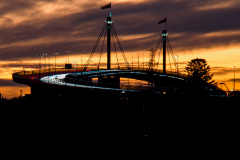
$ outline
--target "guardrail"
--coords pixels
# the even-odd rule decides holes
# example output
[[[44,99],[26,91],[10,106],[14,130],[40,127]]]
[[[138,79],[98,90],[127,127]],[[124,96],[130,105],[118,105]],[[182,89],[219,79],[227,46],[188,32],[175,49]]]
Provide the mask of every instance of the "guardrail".
[[[27,71],[26,70],[15,73],[14,74],[14,75],[23,76],[37,75],[40,77],[38,78],[45,76],[54,74],[67,73],[79,72],[83,71],[84,68],[82,67],[78,67],[76,68],[69,69],[63,68],[54,68],[42,69]],[[155,73],[163,73],[163,71],[159,69],[154,69],[150,70],[149,68],[135,67],[131,68],[131,70],[136,71],[145,71]],[[171,75],[186,78],[184,77],[188,77],[186,75],[178,72],[167,71],[166,73],[167,75]],[[106,70],[106,68],[90,67],[89,66],[87,71],[102,70]],[[128,70],[128,68],[126,67],[121,67],[120,69],[123,70]],[[120,68],[112,68],[114,71],[114,69],[118,69]]]
[[[57,74],[72,73],[83,72],[83,68],[77,67],[72,69],[60,68],[53,68],[43,69],[28,71],[25,70],[20,72],[14,73],[12,76],[14,81],[20,83],[26,84],[31,86],[31,84],[36,83],[47,83],[50,85],[57,85],[48,81],[42,82],[40,79],[43,77],[49,76]],[[175,88],[167,87],[162,87],[142,86],[137,86],[127,85],[115,84],[117,90],[121,89],[126,90],[144,90],[159,91],[161,92],[165,90],[171,90]],[[150,70],[146,68],[134,67],[129,71],[141,72],[150,73],[153,75],[155,74],[160,76],[166,76],[164,75],[162,74],[162,70],[156,69],[154,69]],[[181,78],[186,79],[186,75],[175,72],[167,72],[166,75],[168,77],[176,78],[181,79]],[[98,86],[98,88],[101,88],[101,85],[106,86],[106,88],[111,88],[110,85],[114,86],[114,84],[102,84],[98,82],[96,83],[92,81],[85,81],[86,84],[87,82],[90,88],[91,85],[94,89],[94,86]],[[88,67],[88,71],[106,70],[106,68]],[[69,82],[65,82],[63,78],[62,82],[64,82],[60,85],[76,86],[80,84],[76,84]],[[75,81],[81,83],[85,83],[75,79],[74,78],[73,82]],[[121,67],[122,72],[123,71],[128,69],[127,68]],[[119,68],[111,68],[114,70],[119,70]],[[114,88],[111,89],[114,90]]]

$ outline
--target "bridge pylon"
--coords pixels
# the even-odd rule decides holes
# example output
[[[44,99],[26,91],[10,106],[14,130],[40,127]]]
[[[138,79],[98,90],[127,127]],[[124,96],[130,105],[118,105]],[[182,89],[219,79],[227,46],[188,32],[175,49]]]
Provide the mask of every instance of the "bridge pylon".
[[[107,29],[107,69],[110,70],[111,68],[111,32],[112,24],[111,17],[107,17],[106,19]]]
[[[159,56],[160,58],[160,53],[162,48],[163,58],[163,62],[162,60],[163,68],[163,74],[166,74],[166,57],[168,53],[169,60],[169,64],[171,72],[172,72],[171,64],[170,59],[170,54],[172,57],[172,59],[175,66],[177,70],[178,73],[178,69],[176,60],[174,55],[173,52],[170,42],[169,37],[168,39],[167,26],[167,18],[165,18],[163,19],[157,23],[159,24],[166,23],[166,28],[162,30],[162,33],[155,49],[157,51],[159,49],[160,49]]]
[[[166,74],[166,47],[167,35],[167,31],[166,30],[162,30],[162,34],[163,46],[163,74]]]
[[[116,47],[115,42],[116,42],[118,46],[120,51],[121,51],[123,58],[128,69],[129,71],[130,69],[129,64],[126,57],[124,53],[123,47],[122,47],[118,37],[117,33],[113,24],[111,10],[111,3],[100,8],[103,9],[110,8],[110,16],[106,17],[106,20],[103,27],[95,44],[84,68],[84,70],[85,72],[87,68],[98,46],[99,42],[100,42],[102,37],[104,37],[103,39],[103,43],[101,51],[100,59],[99,61],[98,68],[99,70],[99,66],[103,49],[105,37],[107,34],[107,69],[110,70],[111,68],[111,39],[113,40],[114,48],[116,53]],[[117,59],[118,66],[119,66],[119,63]]]

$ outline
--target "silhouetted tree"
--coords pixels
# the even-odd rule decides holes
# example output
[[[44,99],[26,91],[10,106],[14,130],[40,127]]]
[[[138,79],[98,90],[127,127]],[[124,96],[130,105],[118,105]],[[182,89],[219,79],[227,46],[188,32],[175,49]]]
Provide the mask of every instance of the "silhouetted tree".
[[[211,81],[213,74],[210,74],[210,67],[207,63],[205,59],[201,59],[195,58],[197,59],[192,59],[187,65],[186,70],[188,78],[189,85],[188,86],[193,95],[200,95],[198,96],[211,95],[218,94],[218,93],[220,90],[214,82],[214,80]]]
[[[187,77],[193,81],[198,82],[205,82],[212,83],[215,81],[209,81],[212,79],[213,75],[214,74],[210,74],[210,67],[207,63],[205,59],[201,59],[195,58],[197,59],[192,59],[188,64],[186,68],[186,70],[188,74]]]

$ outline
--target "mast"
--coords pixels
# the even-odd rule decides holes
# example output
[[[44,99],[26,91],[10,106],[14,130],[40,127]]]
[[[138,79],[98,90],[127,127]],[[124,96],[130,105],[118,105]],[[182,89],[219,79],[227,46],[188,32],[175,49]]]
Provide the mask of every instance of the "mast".
[[[107,29],[107,69],[110,70],[111,68],[111,30],[112,24],[111,17],[107,17],[106,19]]]
[[[166,43],[167,35],[166,30],[162,30],[162,34],[163,44],[163,74],[166,74]]]

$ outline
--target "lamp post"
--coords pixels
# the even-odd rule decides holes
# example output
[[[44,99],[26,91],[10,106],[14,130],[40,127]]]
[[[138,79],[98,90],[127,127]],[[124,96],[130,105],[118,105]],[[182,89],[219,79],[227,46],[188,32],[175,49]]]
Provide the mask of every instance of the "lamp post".
[[[143,71],[144,69],[144,53],[143,55]]]
[[[235,66],[233,66],[234,70],[234,85],[233,90],[235,93]]]
[[[82,54],[81,56],[81,71],[82,69]]]
[[[49,70],[50,72],[50,59],[52,58],[45,58],[48,59]]]
[[[69,55],[71,52],[72,51],[67,51],[68,55],[68,65],[69,63]]]
[[[56,55],[58,55],[58,53],[54,53],[55,57],[55,74],[56,72]]]
[[[132,71],[133,69],[133,52],[131,52],[132,54]]]
[[[76,79],[76,63],[78,62],[73,62],[71,63],[75,64],[75,81]]]
[[[40,64],[39,68],[40,68],[39,73],[39,77],[40,79],[41,69],[41,60],[43,56],[39,55],[37,55],[40,59]]]
[[[139,55],[138,57],[138,72],[139,70]]]
[[[40,64],[39,67],[41,71],[41,60],[43,56],[39,55],[37,55],[40,59]]]
[[[69,55],[71,52],[72,51],[67,51],[68,55],[67,64],[69,65]],[[68,68],[68,73],[69,71],[69,67]],[[72,69],[72,68],[71,67],[71,69]]]
[[[225,85],[225,86],[227,89],[227,94],[229,95],[230,92],[229,89],[225,83],[220,83],[218,84],[224,85]]]
[[[175,56],[175,57],[177,60],[177,76],[178,74],[178,55]]]
[[[84,49],[82,49],[81,52],[81,71],[82,69],[82,55],[84,51]]]
[[[44,58],[44,66],[46,70],[46,58]],[[47,56],[47,53],[43,53],[43,56]]]

